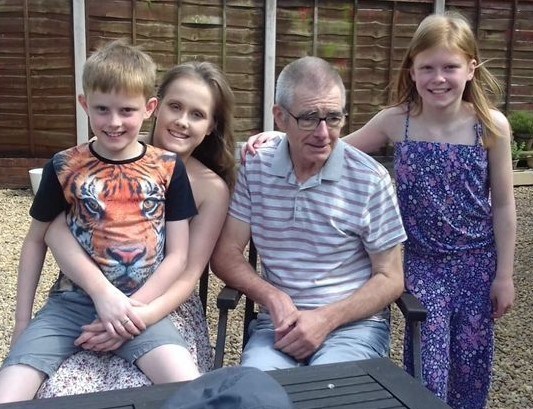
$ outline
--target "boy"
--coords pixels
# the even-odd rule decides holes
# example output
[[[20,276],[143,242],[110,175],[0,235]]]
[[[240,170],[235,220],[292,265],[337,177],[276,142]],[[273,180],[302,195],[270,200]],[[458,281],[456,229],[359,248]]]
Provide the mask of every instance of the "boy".
[[[32,399],[47,374],[54,373],[64,359],[80,349],[74,342],[81,332],[81,326],[90,323],[100,313],[114,310],[109,300],[118,300],[117,294],[103,296],[84,282],[76,280],[81,287],[62,274],[51,290],[47,303],[30,322],[35,291],[46,251],[44,236],[49,225],[60,212],[66,211],[66,220],[71,232],[113,285],[128,297],[147,282],[143,290],[156,297],[178,277],[185,265],[188,248],[188,219],[197,213],[183,163],[173,154],[138,142],[138,135],[144,120],[150,117],[158,104],[153,95],[157,67],[148,55],[120,41],[114,41],[92,55],[84,66],[83,81],[84,95],[79,95],[79,102],[88,114],[95,141],[57,153],[44,168],[41,185],[30,210],[32,221],[21,250],[17,295],[16,321],[11,350],[0,371],[0,402]],[[134,315],[128,315],[114,328],[108,328],[110,333],[131,334],[131,338],[113,352],[135,364],[155,383],[179,381],[196,378],[198,373],[182,337],[168,318],[160,321],[141,332],[144,324]]]

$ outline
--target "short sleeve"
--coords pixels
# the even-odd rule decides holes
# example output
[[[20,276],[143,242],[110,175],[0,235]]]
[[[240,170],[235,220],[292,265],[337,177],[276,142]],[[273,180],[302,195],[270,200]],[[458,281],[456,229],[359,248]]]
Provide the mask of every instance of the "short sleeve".
[[[43,168],[42,176],[39,188],[36,194],[29,212],[32,217],[38,221],[47,222],[53,221],[59,213],[67,210],[69,206],[66,200],[60,183],[53,165],[53,160],[48,161]]]
[[[363,239],[365,247],[369,253],[379,252],[392,247],[406,240],[407,237],[403,225],[395,192],[389,174],[385,173],[374,186],[374,190],[369,198],[368,205],[366,211],[367,227]]]
[[[240,166],[234,192],[233,193],[229,209],[229,214],[233,217],[246,223],[251,224],[251,215],[252,211],[251,204],[251,199],[246,176],[246,163]]]
[[[183,163],[179,157],[176,157],[176,161],[165,199],[165,217],[166,221],[176,221],[191,218],[197,214],[197,210],[189,180]]]

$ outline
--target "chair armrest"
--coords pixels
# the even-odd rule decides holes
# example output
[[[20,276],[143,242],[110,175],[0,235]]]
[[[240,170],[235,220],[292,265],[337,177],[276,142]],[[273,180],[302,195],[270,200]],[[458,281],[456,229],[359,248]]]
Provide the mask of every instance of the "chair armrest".
[[[416,321],[422,322],[426,320],[427,314],[427,310],[415,296],[409,293],[405,292],[395,301],[398,307],[401,311],[407,322]]]
[[[235,289],[227,286],[225,286],[220,292],[217,297],[217,308],[224,310],[236,309],[239,301],[242,295],[242,293]]]
[[[217,328],[217,337],[215,349],[214,366],[215,369],[222,367],[225,353],[225,343],[227,332],[227,326],[229,310],[235,310],[242,295],[239,291],[227,286],[225,286],[220,292],[217,297],[217,306],[219,310],[219,318]]]
[[[411,343],[412,341],[410,356],[404,356],[404,361],[408,360],[412,362],[413,366],[412,371],[408,371],[412,376],[423,384],[421,349],[421,323],[425,321],[427,317],[427,310],[415,296],[409,293],[405,292],[395,302],[405,318],[406,324],[410,331],[412,336]]]

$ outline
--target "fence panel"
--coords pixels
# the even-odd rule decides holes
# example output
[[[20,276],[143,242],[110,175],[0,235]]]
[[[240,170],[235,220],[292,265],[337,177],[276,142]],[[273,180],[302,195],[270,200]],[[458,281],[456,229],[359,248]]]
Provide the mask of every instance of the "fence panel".
[[[117,38],[127,38],[150,53],[158,64],[159,75],[177,62],[192,60],[207,60],[219,64],[227,74],[236,96],[236,132],[239,139],[261,130],[263,105],[264,1],[254,0],[86,0],[87,49],[89,53],[104,42]],[[0,156],[14,158],[45,158],[76,143],[75,92],[71,0],[0,0]],[[394,79],[405,49],[419,22],[434,9],[434,1],[428,0],[277,0],[276,75],[288,61],[306,55],[315,55],[325,58],[339,69],[347,89],[348,124],[345,131],[357,129],[381,108],[391,102],[392,94],[389,85]],[[446,8],[459,10],[471,21],[477,35],[485,64],[503,82],[505,93],[502,110],[533,110],[533,0],[446,0]]]

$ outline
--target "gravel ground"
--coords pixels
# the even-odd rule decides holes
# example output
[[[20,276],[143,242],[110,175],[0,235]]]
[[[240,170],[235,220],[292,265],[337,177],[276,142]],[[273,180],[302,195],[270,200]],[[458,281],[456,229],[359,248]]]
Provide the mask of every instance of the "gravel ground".
[[[517,302],[512,312],[498,322],[496,328],[496,343],[494,377],[488,409],[516,409],[533,408],[533,338],[531,334],[533,315],[533,282],[531,278],[533,260],[530,255],[533,245],[533,208],[530,204],[533,200],[533,187],[515,187],[515,194],[517,201],[518,225],[518,235],[515,268],[515,283],[517,291]],[[0,334],[0,359],[4,358],[8,350],[10,337],[14,322],[18,257],[21,245],[29,224],[28,210],[31,204],[32,196],[29,190],[0,190],[0,271],[4,277],[0,283],[0,306],[2,304]],[[241,337],[242,307],[230,316],[230,329],[226,349],[225,365],[235,365],[238,361]],[[48,254],[38,291],[35,308],[42,305],[48,288],[55,277],[57,269],[52,258]],[[210,297],[208,309],[208,316],[213,346],[216,338],[216,322],[218,315],[215,298],[221,284],[214,278],[210,284]],[[401,340],[402,336],[401,319],[395,308],[393,314],[393,331],[392,360],[401,363]]]

